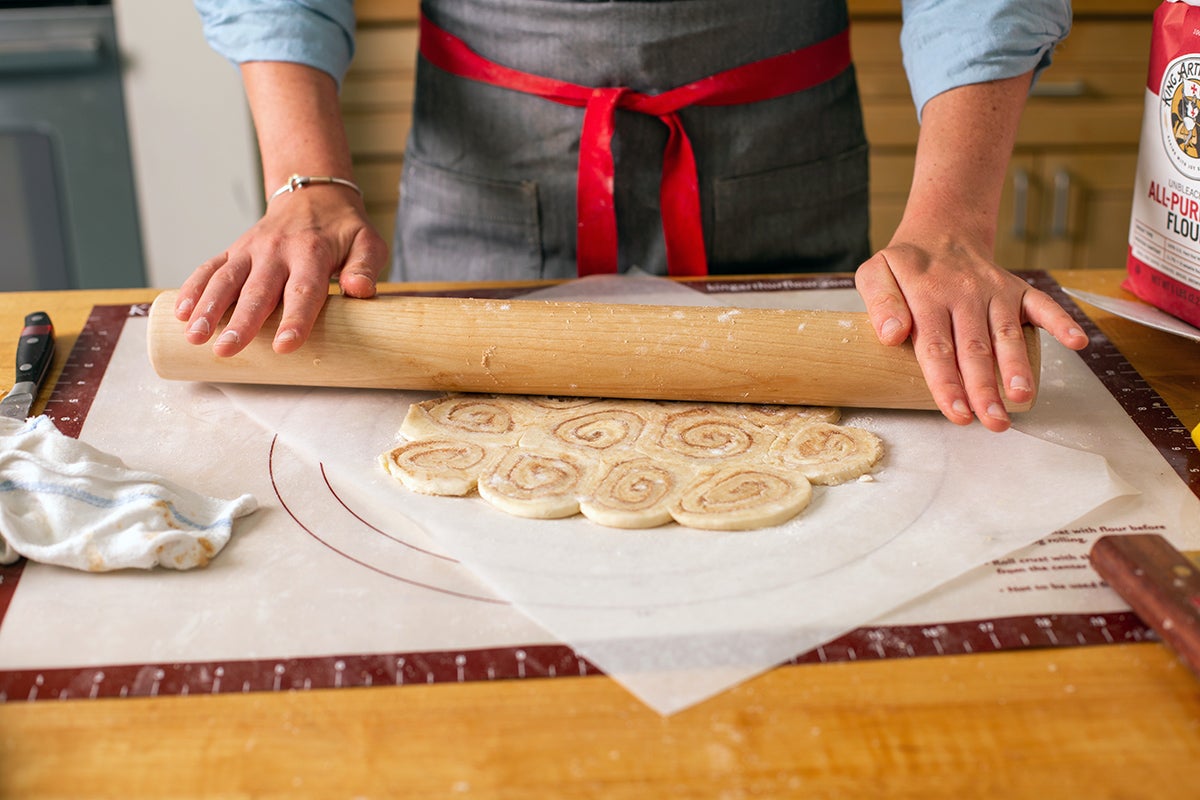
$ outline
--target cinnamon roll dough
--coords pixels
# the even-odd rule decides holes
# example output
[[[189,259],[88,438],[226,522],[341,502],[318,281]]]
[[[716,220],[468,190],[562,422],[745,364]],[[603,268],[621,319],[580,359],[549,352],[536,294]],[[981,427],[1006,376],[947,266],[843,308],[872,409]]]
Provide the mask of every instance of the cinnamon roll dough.
[[[690,478],[690,470],[642,456],[610,465],[592,491],[580,499],[579,506],[585,517],[604,526],[630,529],[656,527],[670,522],[673,518],[669,503],[679,495]]]
[[[674,521],[683,526],[711,530],[746,530],[780,524],[800,513],[812,500],[813,484],[832,485],[853,480],[871,471],[883,456],[883,444],[871,431],[839,424],[840,412],[833,408],[457,394],[412,404],[399,432],[407,441],[380,456],[384,468],[410,490],[429,494],[462,496],[474,490],[492,506],[516,516],[546,519],[582,514],[598,524],[620,528],[648,528]]]
[[[811,485],[803,478],[773,470],[742,466],[724,466],[705,473],[684,491],[671,506],[670,514],[680,525],[709,530],[744,530],[779,524],[791,519],[809,504],[812,492]]]
[[[475,489],[480,475],[490,469],[503,453],[502,449],[464,440],[434,436],[427,439],[415,439],[382,455],[381,461],[385,469],[412,491],[425,494],[459,496],[464,495]]]
[[[580,511],[579,496],[587,492],[590,471],[584,461],[566,452],[549,450],[532,450],[518,447],[509,449],[493,467],[478,479],[478,493],[492,505],[515,516],[542,519],[550,519],[572,516]]]

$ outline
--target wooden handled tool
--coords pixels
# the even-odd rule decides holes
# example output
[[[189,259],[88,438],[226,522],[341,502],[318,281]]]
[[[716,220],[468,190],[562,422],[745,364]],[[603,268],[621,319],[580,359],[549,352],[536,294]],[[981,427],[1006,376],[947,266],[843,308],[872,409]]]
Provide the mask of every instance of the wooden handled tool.
[[[258,336],[237,357],[217,358],[209,346],[193,346],[184,339],[184,325],[172,313],[176,292],[164,292],[150,311],[149,352],[154,369],[163,378],[195,381],[522,394],[916,409],[936,409],[910,344],[890,348],[879,343],[865,313],[423,297],[329,298],[308,341],[293,354],[279,355],[271,351],[271,338],[280,318],[278,309]],[[1026,346],[1036,374],[1041,360],[1038,334],[1027,327]],[[1009,405],[1012,411],[1026,410],[1032,403]]]
[[[1200,568],[1161,536],[1156,534],[1105,535],[1096,541],[1089,555],[1094,568],[1122,598],[1126,600],[1142,620],[1149,625],[1195,674],[1200,678]]]

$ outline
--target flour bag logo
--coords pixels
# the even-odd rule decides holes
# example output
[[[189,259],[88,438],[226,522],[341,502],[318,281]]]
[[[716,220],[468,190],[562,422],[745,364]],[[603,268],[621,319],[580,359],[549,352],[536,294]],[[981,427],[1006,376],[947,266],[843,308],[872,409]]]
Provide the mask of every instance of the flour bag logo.
[[[1200,57],[1190,53],[1170,63],[1164,72],[1159,95],[1163,103],[1161,130],[1164,146],[1173,165],[1187,178],[1200,179]]]
[[[1200,0],[1167,0],[1159,4],[1154,14],[1130,222],[1127,258],[1127,277],[1121,286],[1143,300],[1193,325],[1200,326]]]

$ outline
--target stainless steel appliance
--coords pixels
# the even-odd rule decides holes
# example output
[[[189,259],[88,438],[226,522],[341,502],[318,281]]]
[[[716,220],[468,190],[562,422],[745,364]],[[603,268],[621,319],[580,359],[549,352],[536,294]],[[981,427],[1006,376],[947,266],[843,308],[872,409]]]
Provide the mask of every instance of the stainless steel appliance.
[[[110,2],[0,2],[0,291],[143,286],[146,281],[112,7]]]

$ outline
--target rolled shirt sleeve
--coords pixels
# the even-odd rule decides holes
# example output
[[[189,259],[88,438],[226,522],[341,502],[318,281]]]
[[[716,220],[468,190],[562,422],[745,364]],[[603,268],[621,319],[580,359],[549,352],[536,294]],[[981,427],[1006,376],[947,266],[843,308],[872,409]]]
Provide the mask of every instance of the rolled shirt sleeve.
[[[1013,77],[1035,70],[1035,75],[1049,65],[1053,50],[1068,34],[1072,19],[1071,0],[904,0],[901,40],[904,64],[918,116],[927,101],[938,94],[959,86]]]
[[[330,74],[340,86],[353,56],[355,19],[352,0],[194,0],[208,44],[217,52],[236,64],[251,61],[281,61],[305,64]]]

